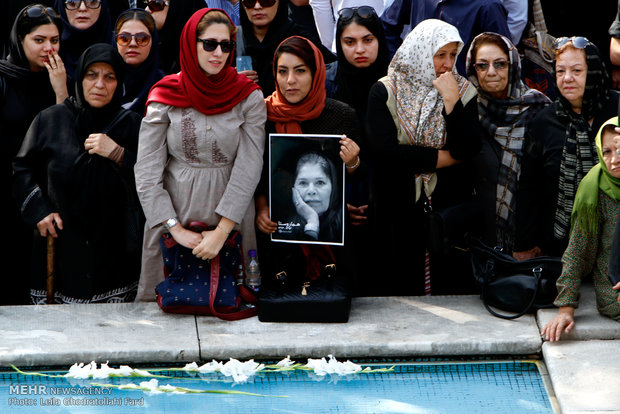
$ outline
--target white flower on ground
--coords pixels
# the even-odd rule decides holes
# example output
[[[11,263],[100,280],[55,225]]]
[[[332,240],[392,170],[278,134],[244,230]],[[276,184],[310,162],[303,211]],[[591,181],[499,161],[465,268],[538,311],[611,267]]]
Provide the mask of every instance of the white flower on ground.
[[[348,360],[345,362],[339,362],[332,355],[328,355],[329,361],[324,358],[318,359],[308,359],[307,367],[312,368],[317,375],[322,376],[327,374],[348,375],[358,372],[362,370],[361,366],[355,364]]]
[[[295,361],[293,361],[290,359],[290,355],[288,356],[277,363],[277,366],[282,367],[289,367],[295,363]]]
[[[230,360],[224,364],[220,371],[224,375],[229,377],[232,376],[235,382],[246,382],[250,376],[252,376],[258,371],[262,370],[265,365],[257,363],[252,359],[245,362],[241,362],[235,359],[230,358]]]

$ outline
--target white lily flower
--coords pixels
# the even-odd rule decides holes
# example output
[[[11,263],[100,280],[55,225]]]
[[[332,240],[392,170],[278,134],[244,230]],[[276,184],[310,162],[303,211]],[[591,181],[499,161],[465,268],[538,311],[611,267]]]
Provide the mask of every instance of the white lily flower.
[[[185,365],[182,369],[182,370],[191,371],[196,371],[198,368],[198,364],[197,366],[196,362],[192,362]]]
[[[123,384],[118,386],[119,389],[137,389],[138,387],[139,386],[133,383],[129,383],[127,384]]]
[[[97,365],[94,361],[92,362],[91,363],[91,374],[93,378],[97,378],[97,379],[110,377],[109,376],[112,372],[113,374],[114,369],[112,369],[108,366],[108,362],[104,363],[101,364],[101,368],[97,370]]]
[[[151,376],[154,375],[147,371],[138,369],[133,369],[133,374],[140,376]]]
[[[264,368],[264,364],[258,364],[252,359],[243,363],[235,359],[231,358],[227,363],[226,362],[220,370],[221,373],[228,377],[232,376],[235,382],[246,382],[250,376],[253,376],[256,372],[261,370]]]
[[[329,374],[347,375],[362,371],[362,367],[349,361],[343,362],[339,362],[332,355],[328,355],[329,361],[324,358],[318,359],[308,359],[307,367],[312,368],[317,375],[322,376]]]
[[[117,369],[115,370],[115,374],[122,376],[131,376],[134,371],[132,368],[126,365],[122,365]]]
[[[147,388],[149,392],[156,393],[161,393],[161,392],[158,388],[158,380],[156,379],[151,379],[150,381],[146,381],[140,382],[140,387]]]
[[[219,371],[223,368],[223,364],[214,360],[211,361],[211,362],[203,364],[202,366],[198,367],[198,371],[201,373],[211,373]]]
[[[289,367],[295,363],[295,361],[293,361],[290,359],[290,355],[288,355],[288,356],[277,363],[277,366],[282,367]]]

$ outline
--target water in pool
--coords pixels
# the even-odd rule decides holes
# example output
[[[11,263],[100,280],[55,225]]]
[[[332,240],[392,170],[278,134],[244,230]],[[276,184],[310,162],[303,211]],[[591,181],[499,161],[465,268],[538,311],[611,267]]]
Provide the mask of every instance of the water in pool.
[[[195,394],[153,393],[140,390],[123,390],[113,387],[92,386],[93,383],[119,385],[131,383],[137,384],[150,378],[112,378],[83,380],[22,375],[15,372],[0,372],[0,412],[5,413],[194,413],[368,413],[520,413],[553,413],[537,364],[533,362],[509,362],[459,363],[398,363],[392,372],[364,373],[342,376],[333,375],[319,376],[311,371],[295,371],[280,373],[260,373],[241,384],[235,384],[220,374],[197,374],[175,371],[159,371],[155,373],[172,378],[156,378],[159,385],[169,385],[197,390],[234,391],[261,395],[229,394]],[[375,368],[387,368],[385,365],[361,364]],[[46,372],[46,374],[63,374],[66,372]]]

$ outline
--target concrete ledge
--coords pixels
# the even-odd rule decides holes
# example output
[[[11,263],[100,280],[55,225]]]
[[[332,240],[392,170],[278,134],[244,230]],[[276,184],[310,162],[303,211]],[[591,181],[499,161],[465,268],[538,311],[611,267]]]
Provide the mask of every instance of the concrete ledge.
[[[70,365],[76,362],[87,362],[91,361],[121,363],[195,361],[199,359],[199,353],[194,316],[164,314],[155,303],[103,304],[0,307],[0,367],[12,364],[19,366],[54,365]]]
[[[544,343],[543,348],[543,355],[562,413],[567,414],[602,412],[608,413],[615,412],[620,412],[620,356],[620,341],[562,341],[554,343]]]
[[[406,357],[449,355],[519,355],[540,353],[542,343],[534,316],[525,316],[515,321],[508,321],[493,317],[485,310],[477,296],[435,296],[431,297],[405,297],[355,298],[353,302],[350,320],[344,324],[261,323],[255,318],[230,323],[207,317],[197,317],[197,324],[200,341],[201,356],[202,360],[236,358],[281,358],[287,355],[295,357],[317,357],[329,354],[344,358],[401,356]]]
[[[579,308],[575,310],[575,328],[568,334],[563,334],[562,338],[568,340],[599,340],[620,339],[620,323],[614,320],[601,315],[597,312],[594,289],[591,284],[586,284],[581,287],[581,295]],[[557,309],[544,309],[538,311],[537,316],[540,329],[557,314]]]

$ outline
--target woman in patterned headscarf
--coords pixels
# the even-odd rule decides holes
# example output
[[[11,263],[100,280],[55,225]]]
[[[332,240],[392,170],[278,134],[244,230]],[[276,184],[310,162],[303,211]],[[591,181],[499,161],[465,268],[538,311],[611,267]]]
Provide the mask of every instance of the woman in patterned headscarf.
[[[431,19],[422,22],[410,33],[396,53],[388,69],[388,75],[373,86],[369,94],[368,113],[373,115],[368,120],[369,145],[373,158],[370,214],[377,244],[385,247],[385,251],[379,250],[376,261],[379,266],[377,272],[394,276],[394,285],[382,284],[386,289],[382,294],[422,294],[454,292],[452,281],[442,280],[443,273],[435,262],[430,269],[424,209],[441,209],[456,205],[471,198],[473,185],[469,163],[460,161],[471,159],[480,149],[479,136],[462,133],[472,121],[464,117],[463,104],[476,93],[468,81],[457,74],[454,63],[463,43],[456,28],[442,21]],[[429,273],[434,277],[429,287]]]
[[[555,70],[559,96],[553,103],[539,113],[531,122],[525,142],[517,205],[517,236],[515,246],[515,256],[519,259],[529,258],[541,252],[546,255],[561,256],[568,243],[571,213],[576,192],[580,181],[597,162],[594,140],[597,131],[606,120],[617,114],[618,104],[618,93],[609,89],[609,78],[600,54],[596,46],[583,37],[559,38],[556,53]]]
[[[530,89],[521,82],[521,67],[518,51],[509,39],[496,33],[482,33],[474,39],[468,53],[466,61],[467,74],[471,82],[478,90],[477,100],[471,100],[464,110],[479,122],[480,128],[478,132],[482,138],[482,149],[475,161],[477,176],[476,194],[483,209],[484,224],[483,229],[484,239],[489,245],[500,246],[506,251],[512,252],[515,235],[515,217],[518,180],[520,174],[524,137],[530,120],[551,101],[546,96],[537,90]]]

